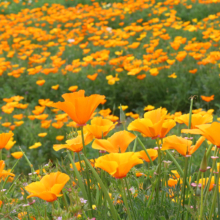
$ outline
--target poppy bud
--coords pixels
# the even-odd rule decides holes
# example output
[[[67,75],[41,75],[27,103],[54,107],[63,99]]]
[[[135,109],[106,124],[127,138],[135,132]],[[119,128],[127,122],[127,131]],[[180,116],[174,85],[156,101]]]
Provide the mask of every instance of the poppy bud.
[[[200,169],[198,169],[202,172],[205,172],[207,169],[207,163],[206,150],[202,160],[200,167]]]

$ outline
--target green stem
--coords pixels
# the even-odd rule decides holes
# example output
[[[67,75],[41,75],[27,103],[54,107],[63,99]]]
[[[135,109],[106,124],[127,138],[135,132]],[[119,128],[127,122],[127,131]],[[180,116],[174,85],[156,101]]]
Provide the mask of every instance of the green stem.
[[[181,198],[183,199],[183,206],[182,219],[184,219],[184,213],[185,199],[186,185],[187,172],[188,166],[188,157],[185,157],[185,166],[184,170],[183,185],[183,190]],[[181,203],[180,204],[181,206]]]
[[[133,151],[134,153],[136,151],[137,143],[137,137],[134,142]]]
[[[204,203],[205,205],[208,197],[209,189],[211,183],[211,179],[213,175],[213,173],[216,163],[216,159],[213,159],[212,165],[212,169],[210,173],[207,185],[206,184],[204,192],[205,194]],[[218,152],[217,146],[215,149],[214,156],[217,156]]]
[[[154,165],[152,160],[147,151],[144,145],[139,138],[138,136],[137,139],[139,143],[145,152],[149,159],[152,166]]]
[[[72,157],[71,156],[70,152],[68,150],[67,154],[70,160],[70,162],[71,162],[75,173],[78,180],[79,185],[82,191],[82,192],[84,199],[88,199],[87,194],[85,189],[84,184],[80,175],[80,174],[77,169]]]
[[[136,216],[136,214],[134,210],[133,205],[131,198],[131,194],[129,189],[126,177],[124,178],[127,190],[130,203],[130,204],[133,214],[135,220],[137,219]]]
[[[201,191],[201,197],[200,210],[200,215],[199,220],[200,220],[204,219],[202,218],[203,214],[203,182],[204,172],[202,172],[202,178]],[[219,187],[217,186],[216,186],[217,188]]]
[[[66,198],[66,194],[62,191],[63,197],[63,201],[65,205],[65,208],[68,212],[68,206],[69,206]]]
[[[151,194],[148,200],[147,208],[150,206],[153,196],[155,189],[155,188],[157,185],[158,178],[157,178],[154,183],[151,190]]]
[[[20,173],[13,182],[9,189],[8,189],[6,194],[8,194],[12,189],[16,182],[20,176]]]
[[[214,219],[212,217],[213,211],[214,213],[214,208],[216,204],[215,205],[217,197],[218,186],[218,182],[217,185],[216,184],[215,189],[213,197],[211,209],[209,215],[209,220],[210,220]],[[219,178],[219,172],[218,174],[218,178],[217,179]]]
[[[157,176],[158,180],[158,185],[156,189],[156,199],[157,203],[159,200],[159,196],[160,182],[161,168],[161,152],[159,144],[159,138],[158,137],[156,143],[157,141],[158,152],[158,178]]]
[[[13,171],[19,161],[18,159],[12,168],[10,172],[14,172]],[[4,188],[6,183],[9,177],[9,174],[6,178],[2,187],[3,190]]]
[[[110,198],[107,190],[105,186],[99,176],[95,170],[91,165],[87,158],[83,155],[85,163],[87,164],[97,181],[100,185],[105,197],[108,202],[112,215],[113,219],[116,220],[119,218],[120,219],[116,210],[113,204],[111,199]]]
[[[89,173],[89,169],[87,164],[85,164],[86,166],[85,168],[86,172],[87,188],[88,196],[89,206],[91,210],[91,211],[93,215],[92,202],[91,193],[90,184]],[[81,134],[82,138],[83,150],[84,155],[86,158],[86,151],[84,139],[83,126],[81,126]]]
[[[123,199],[124,202],[127,210],[128,218],[130,220],[132,220],[132,218],[128,204],[126,195],[125,191],[124,182],[123,184],[123,179],[120,179],[121,183],[121,192]]]
[[[34,175],[35,171],[34,169],[33,166],[30,161],[27,157],[25,153],[20,146],[19,148],[23,154],[25,158],[31,169],[31,171]]]
[[[179,173],[183,178],[184,174],[184,173],[179,164],[173,156],[167,149],[166,152],[167,154],[174,163],[175,164],[177,169]],[[190,191],[190,192],[194,194],[194,192],[190,185],[188,181],[186,179],[186,183],[187,187]]]

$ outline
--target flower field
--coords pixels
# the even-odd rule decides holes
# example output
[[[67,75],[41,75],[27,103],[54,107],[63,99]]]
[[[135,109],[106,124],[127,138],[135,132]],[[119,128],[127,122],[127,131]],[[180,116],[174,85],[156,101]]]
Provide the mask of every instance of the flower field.
[[[0,219],[12,219],[37,220],[45,219],[61,220],[82,219],[99,220],[108,219],[121,220],[182,219],[186,220],[219,219],[220,213],[220,182],[219,178],[220,164],[219,158],[220,104],[220,0],[117,0],[113,1],[87,0],[9,0],[0,2],[0,151]]]

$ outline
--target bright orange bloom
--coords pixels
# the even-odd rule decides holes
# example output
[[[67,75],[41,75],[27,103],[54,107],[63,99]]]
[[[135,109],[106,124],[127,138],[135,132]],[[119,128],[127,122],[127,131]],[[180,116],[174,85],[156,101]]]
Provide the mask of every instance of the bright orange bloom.
[[[114,124],[111,120],[105,119],[104,119],[100,116],[101,117],[96,117],[91,120],[91,125],[86,125],[86,130],[92,134],[93,134],[94,137],[99,139],[106,136],[109,132],[111,130],[115,128],[115,126],[117,123]]]
[[[191,121],[191,129],[183,129],[182,128],[181,133],[200,134],[201,134],[201,132],[197,127],[197,125],[201,125],[209,123],[213,121],[213,116],[210,114],[206,113],[204,114],[198,113],[196,114],[192,114]],[[187,125],[188,127],[189,118],[189,114],[185,114],[175,119],[179,123],[183,123]]]
[[[14,145],[16,142],[17,141],[13,141],[13,136],[8,142],[5,147],[6,150],[10,150]]]
[[[46,80],[38,80],[37,82],[36,80],[36,84],[40,86],[44,85],[45,81]]]
[[[65,138],[64,137],[63,135],[58,135],[57,137],[56,135],[56,140],[61,141]]]
[[[167,134],[176,124],[176,122],[174,120],[170,119],[166,120],[165,120],[162,125],[161,133],[160,134],[160,138],[164,138]]]
[[[181,137],[175,136],[177,135],[174,135],[167,137],[163,139],[163,143],[161,151],[162,150],[175,149],[177,151],[182,155],[184,156],[189,155],[191,155],[198,149],[205,139],[204,137],[200,137],[198,141],[197,141],[195,145],[191,146],[192,145],[192,141],[186,139]]]
[[[118,152],[124,153],[126,150],[128,146],[136,137],[135,135],[127,131],[123,130],[115,133],[109,138],[106,140],[103,139],[101,140],[96,139],[93,143],[92,146],[92,148],[106,151],[110,153],[120,153]]]
[[[205,102],[209,102],[213,100],[214,100],[214,95],[208,96],[210,97],[201,95],[202,100],[207,101]]]
[[[127,173],[129,172],[132,167],[138,164],[142,164],[143,162],[142,160],[138,158],[134,152],[128,152],[124,153],[112,153],[98,158],[95,163],[95,167],[98,167],[104,170],[114,177],[117,178],[122,178],[126,177]]]
[[[53,90],[58,90],[59,86],[59,84],[55,85],[51,87]]]
[[[202,178],[204,179],[199,179],[199,184],[202,184],[204,189],[204,187],[205,187],[208,182],[209,178]],[[212,176],[209,188],[209,191],[211,191],[215,185],[215,178],[216,177]]]
[[[151,105],[149,105],[145,107],[144,110],[145,111],[150,111],[154,109],[155,109],[155,107]]]
[[[140,119],[137,119],[130,123],[128,127],[128,130],[132,130],[137,131],[141,133],[145,136],[147,137],[156,138],[160,137],[161,133],[162,126],[164,122],[167,112],[167,110],[160,108],[158,108],[158,109],[147,112],[144,114],[144,118]]]
[[[49,174],[44,176],[41,180],[36,182],[32,183],[25,187],[25,191],[26,189],[31,195],[30,194],[27,198],[33,197],[37,197],[42,199],[48,202],[52,202],[56,200],[57,198],[58,197],[63,196],[60,193],[63,188],[68,181],[70,179],[68,175],[60,172],[58,171],[59,172]]]
[[[197,125],[200,125],[212,122],[213,118],[213,116],[207,113],[203,115],[199,113],[195,114],[192,114],[191,121],[191,129],[195,129]],[[189,114],[185,114],[183,115],[179,116],[181,117],[176,118],[176,121],[181,124],[183,123],[187,125],[188,127],[189,119]]]
[[[213,122],[211,125],[209,124],[200,125],[196,126],[200,131],[203,136],[213,144],[217,146],[219,149],[220,147],[220,137],[219,133],[220,127],[220,123],[216,122]]]
[[[87,75],[87,78],[93,81],[97,78],[98,74],[99,73],[96,73],[92,75]]]
[[[78,86],[71,86],[71,88],[70,86],[68,90],[72,92],[75,92],[78,88]]]
[[[152,161],[154,161],[158,156],[158,151],[154,149],[147,149],[147,151]],[[150,160],[144,150],[143,150],[139,152],[134,153],[138,156],[138,157],[146,161],[146,162],[150,162]]]
[[[80,126],[81,126],[85,125],[90,118],[97,107],[105,98],[106,97],[101,95],[95,94],[87,97],[86,98],[84,94],[85,92],[84,90],[80,90],[80,91],[72,93],[67,93],[61,96],[63,97],[65,101],[63,102],[54,103],[52,106],[56,108],[60,109],[67,113],[73,121],[74,121]]]
[[[29,149],[35,149],[43,145],[39,142],[36,142],[35,144],[29,147]]]
[[[15,176],[15,175],[5,170],[4,171],[5,163],[3,160],[0,160],[0,178],[4,178],[8,176]]]
[[[22,152],[15,152],[13,153],[10,154],[16,159],[18,159],[22,158],[23,154]]]
[[[11,132],[7,133],[1,133],[0,136],[0,149],[6,148],[4,147],[7,145],[11,138],[14,134]]]
[[[66,141],[66,144],[54,145],[53,144],[53,149],[56,151],[58,151],[65,148],[70,150],[74,152],[80,152],[83,148],[82,137],[80,133],[77,137],[71,139]],[[88,133],[85,133],[84,136],[84,141],[85,145],[88,145],[93,139],[93,138],[92,134]]]
[[[178,181],[179,180],[175,179],[169,178],[168,181],[168,186],[171,187],[175,187],[177,185]]]

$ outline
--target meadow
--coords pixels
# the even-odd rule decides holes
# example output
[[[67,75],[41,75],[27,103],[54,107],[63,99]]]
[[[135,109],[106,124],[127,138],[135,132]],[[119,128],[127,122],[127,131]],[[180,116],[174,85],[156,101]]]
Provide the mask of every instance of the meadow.
[[[0,2],[0,178],[0,219],[51,219],[55,220],[86,219],[126,219],[130,220],[153,219],[220,219],[219,172],[220,163],[218,157],[220,145],[219,133],[220,127],[220,95],[219,91],[220,65],[220,0],[117,0],[111,1],[89,0],[10,0]]]

